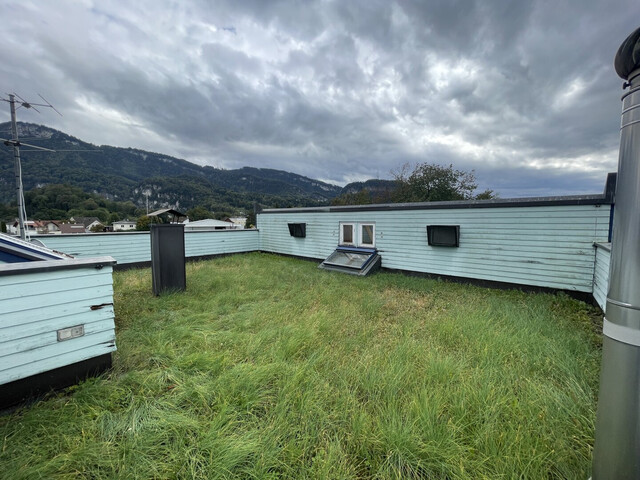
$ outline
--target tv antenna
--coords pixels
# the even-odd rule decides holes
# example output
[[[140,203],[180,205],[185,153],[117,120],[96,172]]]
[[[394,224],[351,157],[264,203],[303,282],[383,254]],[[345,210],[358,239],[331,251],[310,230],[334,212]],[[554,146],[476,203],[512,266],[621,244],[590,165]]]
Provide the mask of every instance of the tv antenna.
[[[0,139],[7,146],[12,146],[14,153],[14,163],[17,201],[18,207],[20,236],[22,240],[26,240],[26,231],[25,227],[26,215],[26,211],[24,201],[20,155],[20,146],[26,146],[36,150],[54,152],[55,150],[20,142],[18,135],[16,112],[17,108],[33,109],[39,113],[41,112],[35,107],[46,107],[52,109],[61,116],[63,115],[41,95],[37,94],[46,104],[28,102],[15,93],[12,94],[7,94],[8,98],[0,98],[0,100],[9,103],[11,116],[11,139]],[[16,109],[16,102],[18,105]],[[17,102],[16,97],[19,99]]]

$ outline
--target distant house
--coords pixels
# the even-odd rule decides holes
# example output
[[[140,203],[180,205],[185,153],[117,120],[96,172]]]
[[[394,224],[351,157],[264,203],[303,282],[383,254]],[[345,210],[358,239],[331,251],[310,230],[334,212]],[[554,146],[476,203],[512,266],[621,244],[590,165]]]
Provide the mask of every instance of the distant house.
[[[185,231],[199,231],[222,230],[226,230],[233,229],[237,228],[232,222],[212,219],[205,219],[203,220],[194,221],[192,222],[188,221],[184,222],[185,228],[184,226]]]
[[[38,229],[38,234],[59,234],[61,233],[60,229],[60,225],[62,222],[54,220],[44,220],[40,222],[40,226]]]
[[[30,235],[38,233],[38,229],[41,225],[39,221],[27,220],[25,222],[25,232]],[[12,233],[16,235],[20,235],[20,226],[18,221],[16,220],[13,224],[9,229],[10,233]]]
[[[112,224],[114,233],[115,232],[122,231],[132,231],[136,229],[137,222],[136,221],[132,221],[127,219],[128,220],[117,221]]]
[[[246,228],[246,223],[247,217],[231,217],[224,219],[231,222],[236,226],[233,228],[237,228],[241,229]]]
[[[63,223],[59,225],[60,233],[63,234],[77,234],[86,233],[85,228],[83,224],[75,224]]]
[[[70,221],[78,224],[82,224],[84,227],[86,232],[90,232],[93,227],[98,226],[103,224],[100,221],[97,217],[70,217]]]

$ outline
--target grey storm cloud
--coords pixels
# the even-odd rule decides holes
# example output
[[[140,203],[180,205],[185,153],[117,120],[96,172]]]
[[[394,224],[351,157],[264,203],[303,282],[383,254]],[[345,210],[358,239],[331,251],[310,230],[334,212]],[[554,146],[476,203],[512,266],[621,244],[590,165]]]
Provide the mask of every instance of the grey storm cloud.
[[[0,13],[6,20],[0,49],[0,77],[5,90],[28,98],[42,92],[65,116],[20,111],[20,120],[43,123],[93,143],[148,149],[223,168],[250,166],[284,169],[338,184],[375,177],[388,178],[405,163],[432,162],[475,171],[481,188],[492,188],[503,196],[590,193],[602,190],[607,172],[616,170],[621,84],[612,67],[613,56],[623,39],[638,26],[640,6],[637,1],[527,1],[283,1],[72,1],[42,2],[38,1],[2,2]]]

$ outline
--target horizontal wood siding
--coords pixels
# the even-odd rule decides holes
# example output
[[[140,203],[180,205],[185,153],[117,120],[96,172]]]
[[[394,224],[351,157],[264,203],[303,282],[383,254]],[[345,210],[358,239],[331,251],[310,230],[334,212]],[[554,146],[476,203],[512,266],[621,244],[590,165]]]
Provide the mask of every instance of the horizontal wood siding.
[[[54,235],[36,237],[48,247],[81,258],[108,255],[116,259],[119,265],[131,263],[146,262],[151,261],[149,232],[138,232],[134,233],[92,234],[81,234],[62,236]],[[186,258],[223,254],[256,251],[259,247],[259,231],[251,229],[245,230],[222,230],[203,232],[185,232],[185,254]]]
[[[55,269],[48,271],[20,273],[0,276],[0,385],[105,354],[115,350],[115,334],[112,277],[112,266],[104,266],[98,270],[93,264],[83,268]],[[57,330],[83,324],[86,332],[84,336],[61,342],[57,341]]]
[[[610,253],[610,244],[596,244],[596,251],[594,272],[593,295],[598,304],[603,311],[605,310],[609,281]]]
[[[86,258],[107,255],[113,257],[120,264],[143,262],[151,260],[150,247],[150,236],[148,231],[131,233],[101,233],[39,236],[36,238],[50,248],[80,258]]]
[[[220,230],[201,232],[202,231],[185,232],[185,257],[194,257],[255,251],[259,249],[259,232],[254,229],[249,229],[245,230]]]
[[[593,272],[595,257],[594,241],[605,241],[608,235],[610,206],[589,205],[560,205],[553,206],[380,211],[270,213],[264,212],[258,215],[258,227],[260,231],[260,250],[323,259],[333,251],[339,242],[339,222],[371,222],[376,224],[376,246],[381,252],[383,267],[411,271],[588,292],[592,292]],[[426,225],[460,225],[460,247],[434,247],[427,244]],[[306,222],[306,238],[290,237],[287,225],[291,222]]]

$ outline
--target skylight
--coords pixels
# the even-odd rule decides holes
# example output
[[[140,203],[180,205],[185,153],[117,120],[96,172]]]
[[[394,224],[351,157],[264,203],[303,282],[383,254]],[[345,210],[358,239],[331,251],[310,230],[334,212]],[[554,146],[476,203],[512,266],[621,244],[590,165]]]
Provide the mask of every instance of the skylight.
[[[357,275],[364,276],[380,268],[381,258],[376,249],[370,248],[339,246],[332,254],[319,265],[319,268]]]

